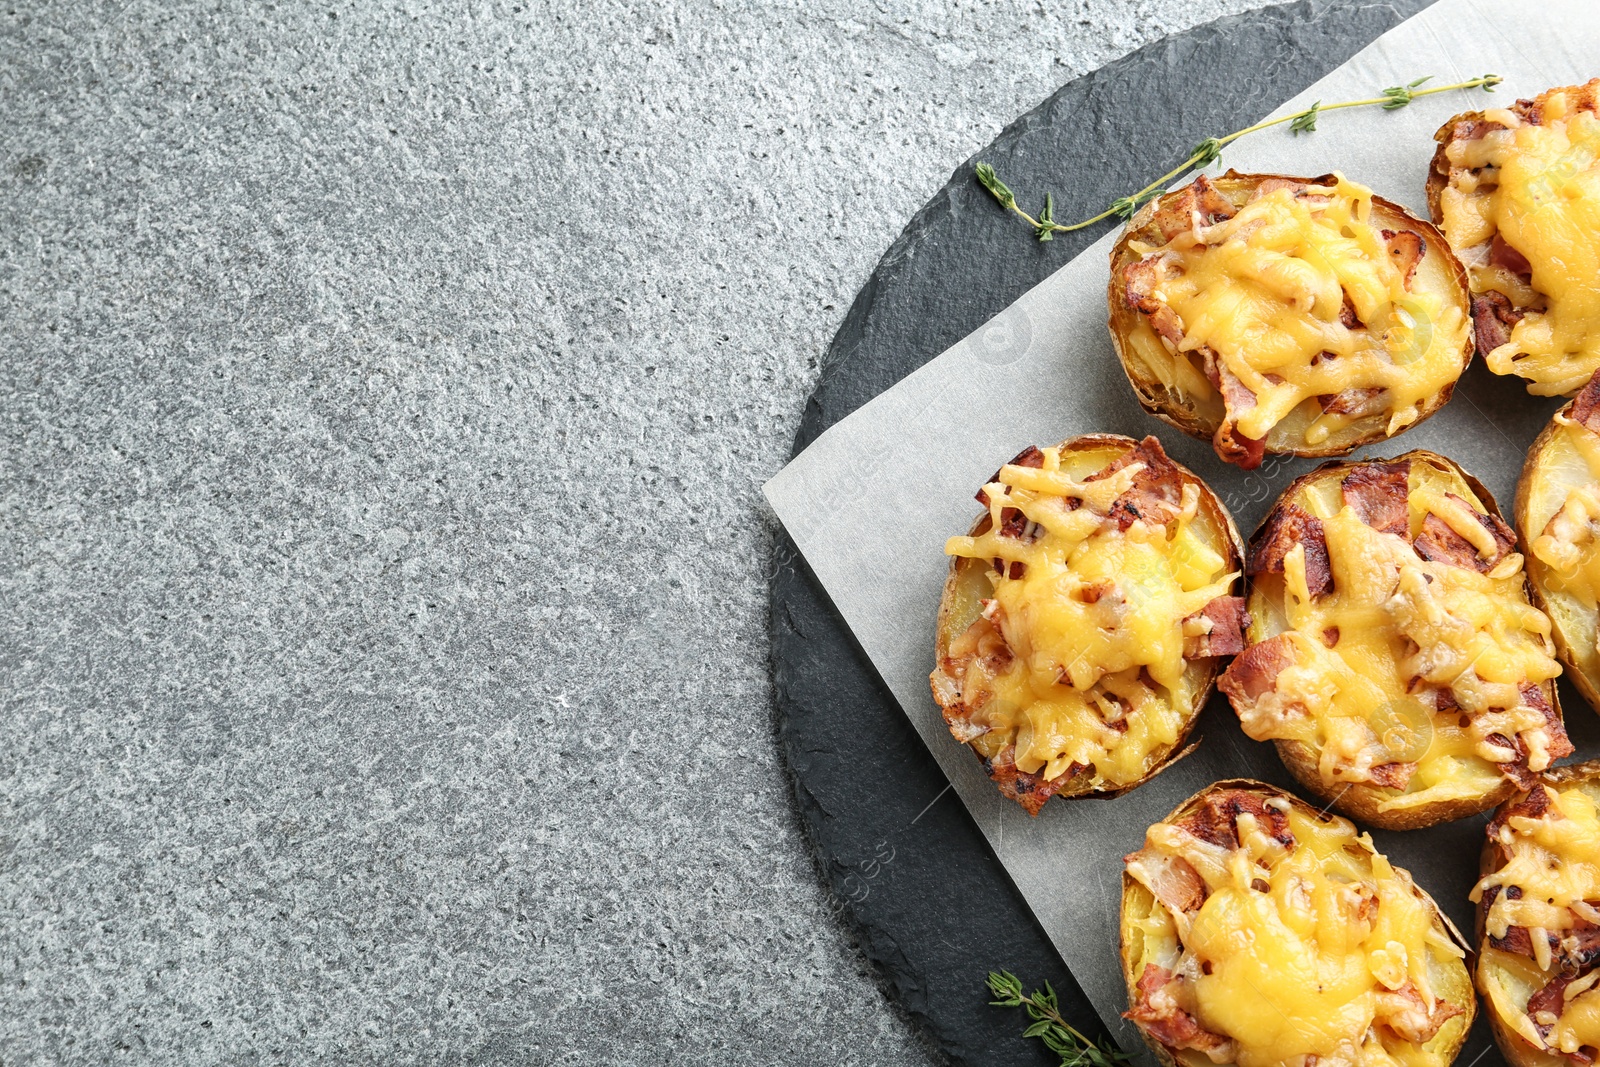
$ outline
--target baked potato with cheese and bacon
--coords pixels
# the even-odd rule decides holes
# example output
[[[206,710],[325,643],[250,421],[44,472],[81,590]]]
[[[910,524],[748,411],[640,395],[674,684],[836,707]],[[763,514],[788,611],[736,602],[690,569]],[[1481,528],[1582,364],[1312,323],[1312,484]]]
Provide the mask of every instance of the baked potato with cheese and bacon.
[[[1488,825],[1481,864],[1482,877],[1474,890],[1478,948],[1475,976],[1497,1043],[1513,1067],[1590,1067],[1600,1055],[1600,760],[1547,771],[1531,788],[1501,805]]]
[[[1453,462],[1432,452],[1415,451],[1391,460],[1330,463],[1290,484],[1250,542],[1249,644],[1219,679],[1248,737],[1274,741],[1287,768],[1305,787],[1343,813],[1380,828],[1409,830],[1482,812],[1531,784],[1537,774],[1571,752],[1553,680],[1559,675],[1547,616],[1533,605],[1516,540],[1487,491]]]
[[[1511,107],[1464,113],[1451,118],[1434,136],[1438,143],[1426,185],[1430,214],[1466,268],[1470,285],[1477,346],[1491,372],[1525,378],[1529,393],[1546,396],[1575,394],[1600,366],[1600,252],[1600,78],[1581,85],[1553,88],[1535,98],[1518,100]]]
[[[1554,641],[1568,677],[1591,705],[1600,710],[1600,375],[1599,371],[1573,400],[1555,414],[1530,448],[1519,480],[1514,510],[1515,524],[1528,551],[1527,570],[1539,604],[1552,620]]]
[[[1328,1067],[1406,1064],[1412,1067],[1444,1067],[1456,1058],[1477,1010],[1462,940],[1429,896],[1349,823],[1269,785],[1249,780],[1216,782],[1147,830],[1143,847],[1126,857],[1120,913],[1121,959],[1131,1018],[1166,1067],[1305,1065]]]
[[[1191,435],[1211,440],[1220,458],[1246,469],[1257,467],[1266,452],[1333,457],[1415,426],[1446,403],[1474,352],[1465,272],[1436,228],[1339,174],[1306,178],[1230,172],[1214,179],[1204,176],[1151,202],[1134,217],[1111,253],[1109,330],[1123,368],[1143,409]]]
[[[932,690],[954,737],[974,750],[1003,793],[1036,815],[1049,797],[1110,796],[1132,789],[1176,759],[1213,685],[1222,657],[1243,648],[1242,542],[1225,506],[1195,474],[1168,458],[1158,440],[1090,434],[1044,450],[1031,447],[1000,468],[976,496],[985,509],[965,536],[951,537],[945,549],[952,558],[938,614]]]

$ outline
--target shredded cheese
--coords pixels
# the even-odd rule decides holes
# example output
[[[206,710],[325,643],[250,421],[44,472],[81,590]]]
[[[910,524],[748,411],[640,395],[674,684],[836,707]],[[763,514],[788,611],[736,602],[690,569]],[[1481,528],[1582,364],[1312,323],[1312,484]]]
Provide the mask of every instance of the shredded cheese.
[[[997,625],[1011,654],[1004,671],[988,672],[981,661],[968,665],[964,697],[990,749],[1014,739],[1016,768],[1053,779],[1078,763],[1112,786],[1135,782],[1147,772],[1154,756],[1176,743],[1194,699],[1196,683],[1185,659],[1186,620],[1229,591],[1240,573],[1229,569],[1225,550],[1202,527],[1198,484],[1185,484],[1177,516],[1167,523],[1136,520],[1124,530],[1106,516],[1113,502],[1130,487],[1143,464],[1133,463],[1108,477],[1091,481],[1072,478],[1062,469],[1059,449],[1045,449],[1042,469],[1006,465],[986,491],[991,507],[991,528],[978,536],[951,537],[945,551],[954,556],[1001,561],[1001,569],[987,572],[993,589],[985,614]],[[1032,541],[1002,535],[1002,513],[1010,507],[1019,510],[1039,535]],[[1024,564],[1020,576],[1012,578],[1012,563]]]
[[[1551,953],[1550,940],[1595,917],[1594,901],[1600,901],[1600,786],[1584,780],[1555,787],[1540,784],[1550,804],[1539,816],[1510,815],[1493,838],[1505,859],[1500,867],[1477,883],[1470,898],[1479,903],[1490,890],[1497,890],[1486,912],[1485,930],[1489,937],[1502,940],[1513,926],[1528,929],[1536,956],[1532,960],[1496,948],[1486,948],[1480,968],[1492,1006],[1507,1024],[1536,1048],[1565,1053],[1600,1045],[1600,990],[1593,988],[1600,971],[1592,971],[1566,987],[1560,1010],[1539,1021],[1551,1029],[1543,1037],[1528,1014],[1529,999],[1556,977],[1560,966]]]
[[[1217,859],[1217,848],[1196,839],[1179,826],[1159,823],[1147,832],[1146,847],[1186,860],[1207,885],[1205,903],[1185,917],[1167,911],[1144,921],[1157,962],[1192,983],[1194,1015],[1203,1029],[1232,1039],[1238,1067],[1273,1067],[1315,1056],[1321,1064],[1446,1064],[1442,1050],[1415,1045],[1406,1048],[1376,1027],[1386,1018],[1386,994],[1414,990],[1427,1014],[1445,992],[1441,971],[1461,967],[1462,949],[1451,941],[1411,882],[1343,818],[1320,819],[1295,807],[1288,810],[1291,850],[1254,829],[1254,816],[1240,816],[1240,848]],[[1464,972],[1450,988],[1466,985]]]
[[[1468,325],[1459,308],[1421,286],[1408,290],[1405,273],[1392,261],[1379,228],[1372,223],[1372,191],[1339,175],[1331,188],[1311,187],[1303,197],[1284,187],[1246,203],[1232,219],[1176,235],[1166,246],[1148,253],[1165,261],[1154,295],[1176,313],[1186,330],[1176,352],[1196,356],[1206,348],[1255,396],[1255,406],[1231,412],[1242,435],[1259,440],[1303,404],[1307,418],[1306,443],[1315,445],[1364,416],[1360,411],[1323,413],[1321,399],[1352,389],[1384,389],[1390,436],[1419,418],[1421,404],[1460,376]],[[1165,384],[1182,392],[1210,395],[1204,379],[1188,359],[1153,360],[1151,367],[1173,366]],[[1362,325],[1349,328],[1340,321],[1347,297]]]
[[[1440,193],[1442,229],[1461,259],[1469,265],[1473,292],[1499,291],[1526,314],[1510,330],[1509,339],[1486,355],[1494,373],[1521,375],[1534,395],[1570,394],[1580,388],[1600,365],[1600,121],[1592,111],[1577,108],[1579,90],[1562,89],[1539,97],[1540,124],[1530,124],[1508,109],[1485,113],[1485,119],[1502,126],[1475,140],[1455,140],[1445,147],[1452,180]],[[1489,243],[1497,236],[1525,259],[1532,272],[1525,277],[1489,259]]]
[[[1368,527],[1351,507],[1310,491],[1296,501],[1321,519],[1333,581],[1332,591],[1314,599],[1307,588],[1303,545],[1285,557],[1278,626],[1290,634],[1295,661],[1278,674],[1275,690],[1241,715],[1241,725],[1251,738],[1299,740],[1318,753],[1321,778],[1328,783],[1370,781],[1372,768],[1394,761],[1418,764],[1405,790],[1382,802],[1381,810],[1402,810],[1435,801],[1482,795],[1499,785],[1499,765],[1520,758],[1493,736],[1523,739],[1533,771],[1548,766],[1550,740],[1544,713],[1524,701],[1520,685],[1543,683],[1561,672],[1549,649],[1550,619],[1524,599],[1521,557],[1513,553],[1488,575],[1447,562],[1422,560],[1408,539]],[[1418,530],[1428,514],[1437,515],[1487,556],[1495,549],[1474,536],[1487,531],[1442,489],[1470,498],[1465,482],[1434,487],[1421,481],[1413,464],[1409,500],[1411,530]],[[1457,706],[1441,712],[1428,690],[1447,692]],[[1273,576],[1258,576],[1257,592],[1274,595]],[[1338,635],[1331,648],[1326,635]]]

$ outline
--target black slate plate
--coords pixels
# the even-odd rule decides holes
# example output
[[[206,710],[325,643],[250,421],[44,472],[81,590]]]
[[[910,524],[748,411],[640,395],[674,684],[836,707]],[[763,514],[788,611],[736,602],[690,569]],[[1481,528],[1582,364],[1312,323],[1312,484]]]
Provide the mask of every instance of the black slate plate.
[[[972,162],[987,159],[1018,190],[1055,193],[1057,219],[1082,218],[1175,166],[1201,138],[1244,126],[1312,83],[1431,0],[1355,3],[1308,0],[1217,21],[1162,40],[1064,86],[955,171],[947,185],[916,214],[862,289],[824,359],[822,377],[806,408],[794,451],[987,321],[1101,235],[1108,224],[1039,245],[972,181]],[[1053,982],[1065,1013],[1091,1035],[1103,1036],[1097,1017],[931,757],[782,531],[775,534],[771,619],[778,730],[803,817],[827,877],[866,950],[906,1008],[956,1063],[994,1065],[1055,1063],[1036,1043],[1019,1041],[1020,1015],[987,1006],[982,976],[990,969],[1011,968],[1028,982]],[[931,643],[931,617],[906,622],[929,630]]]

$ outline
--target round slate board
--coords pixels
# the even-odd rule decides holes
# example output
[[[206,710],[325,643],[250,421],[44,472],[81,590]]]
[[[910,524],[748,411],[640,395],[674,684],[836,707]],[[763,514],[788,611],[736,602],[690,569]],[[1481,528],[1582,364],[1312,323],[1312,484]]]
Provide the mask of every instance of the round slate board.
[[[977,328],[1100,236],[1110,223],[1038,244],[972,181],[972,163],[986,159],[1029,201],[1054,191],[1057,219],[1083,218],[1176,165],[1201,138],[1244,126],[1312,83],[1431,0],[1349,4],[1307,0],[1220,20],[1162,40],[1062,87],[955,172],[945,187],[916,214],[860,292],[824,359],[822,377],[805,411],[794,449],[797,455],[823,431]],[[775,536],[771,620],[778,730],[803,816],[829,882],[864,946],[904,1006],[957,1064],[1031,1065],[1057,1062],[1035,1042],[1019,1041],[1020,1014],[989,1007],[982,977],[989,969],[1010,968],[1028,983],[1052,982],[1066,1014],[1090,1034],[1104,1036],[1097,1017],[917,735],[782,531]],[[928,630],[931,663],[933,604],[927,617],[906,622]]]

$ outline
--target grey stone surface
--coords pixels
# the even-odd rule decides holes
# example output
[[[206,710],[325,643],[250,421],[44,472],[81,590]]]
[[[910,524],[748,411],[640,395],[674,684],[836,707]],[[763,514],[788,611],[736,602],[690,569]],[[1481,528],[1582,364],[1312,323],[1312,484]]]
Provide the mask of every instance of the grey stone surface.
[[[928,1063],[933,1055],[895,1010],[843,930],[808,855],[774,746],[764,610],[769,531],[756,487],[783,463],[821,352],[878,255],[953,166],[1062,81],[1169,31],[1252,5],[1246,0],[757,4],[125,4],[14,4],[0,11],[0,761],[0,1062]]]

